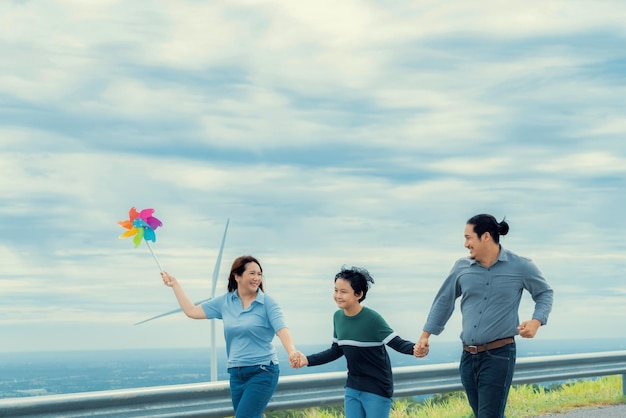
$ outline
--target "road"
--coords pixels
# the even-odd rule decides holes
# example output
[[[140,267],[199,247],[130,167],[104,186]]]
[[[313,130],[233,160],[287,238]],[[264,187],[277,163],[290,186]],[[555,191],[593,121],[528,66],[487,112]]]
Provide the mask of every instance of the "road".
[[[534,418],[546,418],[550,417],[559,418],[626,418],[626,404],[622,404],[621,405],[584,408],[580,408],[561,414],[546,414]]]

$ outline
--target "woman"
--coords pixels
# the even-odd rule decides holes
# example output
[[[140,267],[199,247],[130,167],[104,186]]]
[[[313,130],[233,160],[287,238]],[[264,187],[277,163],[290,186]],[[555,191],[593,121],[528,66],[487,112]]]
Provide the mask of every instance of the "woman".
[[[347,418],[359,418],[363,417],[380,418],[389,417],[392,402],[393,384],[391,364],[385,345],[401,353],[413,355],[414,343],[400,338],[377,312],[361,305],[366,296],[370,283],[375,283],[366,269],[355,267],[348,269],[344,267],[335,277],[334,299],[340,309],[335,312],[333,320],[334,324],[333,342],[330,348],[324,351],[307,356],[299,353],[294,367],[321,365],[345,356],[348,370],[344,402],[344,413]]]
[[[257,259],[249,255],[239,257],[233,262],[228,281],[228,293],[196,305],[191,301],[175,278],[164,271],[161,274],[165,285],[172,288],[181,308],[188,317],[195,319],[206,319],[217,318],[223,320],[230,379],[231,396],[236,418],[260,418],[277,386],[279,374],[277,354],[272,342],[274,335],[278,336],[290,357],[290,361],[295,361],[297,354],[290,332],[286,326],[280,306],[263,291],[263,276],[261,264]]]

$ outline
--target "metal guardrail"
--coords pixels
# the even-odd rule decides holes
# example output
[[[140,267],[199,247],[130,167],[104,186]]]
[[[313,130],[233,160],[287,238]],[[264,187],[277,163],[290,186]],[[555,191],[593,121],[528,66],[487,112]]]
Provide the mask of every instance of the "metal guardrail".
[[[0,399],[0,417],[74,418],[79,417],[148,417],[152,418],[197,417],[207,418],[233,416],[228,381],[215,382],[70,394]],[[517,360],[513,384],[525,384],[621,374],[624,394],[626,395],[626,351],[521,358]],[[343,403],[346,372],[323,373],[286,376],[280,378],[277,389],[268,406],[267,411],[316,407]],[[457,363],[438,364],[394,368],[394,397],[398,398],[462,390]]]

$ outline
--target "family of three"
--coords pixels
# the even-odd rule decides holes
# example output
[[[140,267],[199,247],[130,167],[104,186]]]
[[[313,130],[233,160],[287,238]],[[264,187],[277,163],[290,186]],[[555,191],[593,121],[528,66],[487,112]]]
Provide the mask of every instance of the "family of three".
[[[274,299],[263,291],[263,271],[260,261],[249,255],[238,257],[233,263],[228,280],[228,292],[196,306],[186,294],[178,281],[166,271],[161,273],[164,284],[172,288],[183,312],[192,319],[223,319],[232,403],[235,418],[261,418],[277,386],[279,375],[278,357],[272,341],[277,335],[288,354],[291,367],[297,368],[324,364],[345,356],[348,370],[344,400],[344,413],[347,418],[384,418],[389,416],[392,403],[393,387],[392,369],[386,346],[405,354],[423,357],[429,353],[429,336],[440,334],[453,312],[459,296],[462,316],[460,375],[470,405],[476,418],[503,418],[516,360],[515,335],[532,339],[541,325],[545,325],[552,307],[553,291],[539,270],[531,260],[517,255],[501,247],[499,237],[508,233],[509,225],[505,220],[498,222],[492,215],[480,214],[469,219],[464,230],[465,244],[470,256],[457,260],[435,297],[421,335],[416,343],[401,339],[377,312],[361,304],[374,281],[366,269],[357,267],[343,268],[334,276],[334,299],[338,307],[333,317],[333,337],[331,346],[322,352],[306,355],[297,350],[280,307]],[[530,320],[519,323],[518,310],[524,288],[536,303]]]

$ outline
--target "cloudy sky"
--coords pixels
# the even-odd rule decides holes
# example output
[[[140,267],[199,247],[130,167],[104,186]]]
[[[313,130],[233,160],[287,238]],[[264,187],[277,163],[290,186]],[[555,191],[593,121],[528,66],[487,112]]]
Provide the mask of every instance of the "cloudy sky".
[[[511,228],[502,245],[535,261],[555,290],[555,304],[548,326],[539,330],[539,339],[626,337],[615,325],[626,323],[626,220],[626,115],[625,3],[621,1],[481,2],[464,5],[455,1],[219,1],[15,0],[0,2],[0,265],[0,351],[191,347],[209,346],[209,321],[193,321],[179,314],[136,326],[136,322],[177,307],[172,291],[163,285],[149,249],[118,238],[130,207],[152,208],[164,224],[152,246],[162,266],[180,280],[193,300],[209,297],[213,271],[226,220],[231,219],[216,292],[225,292],[227,272],[234,258],[247,252],[261,259],[266,277],[266,290],[280,302],[297,344],[330,343],[334,275],[344,264],[368,267],[376,281],[365,304],[379,311],[403,338],[417,339],[435,293],[457,258],[464,257],[463,231],[467,218],[483,211],[508,220]],[[456,312],[439,341],[457,341],[460,318]],[[525,295],[519,318],[530,319],[533,303]]]

